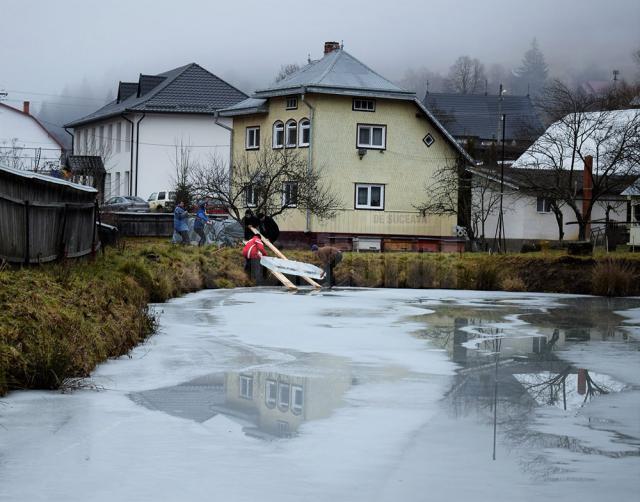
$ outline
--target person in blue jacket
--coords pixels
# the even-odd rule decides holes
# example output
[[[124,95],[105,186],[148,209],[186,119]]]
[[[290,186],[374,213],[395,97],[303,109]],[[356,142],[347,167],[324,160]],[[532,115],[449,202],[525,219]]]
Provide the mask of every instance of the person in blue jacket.
[[[206,203],[202,201],[199,205],[194,224],[194,230],[200,238],[197,246],[204,246],[206,243],[206,237],[204,231],[204,226],[211,223],[206,212]]]
[[[184,201],[180,201],[176,206],[174,213],[174,228],[175,232],[179,234],[181,238],[181,245],[188,245],[190,241],[189,237],[188,218],[188,212],[184,208]]]

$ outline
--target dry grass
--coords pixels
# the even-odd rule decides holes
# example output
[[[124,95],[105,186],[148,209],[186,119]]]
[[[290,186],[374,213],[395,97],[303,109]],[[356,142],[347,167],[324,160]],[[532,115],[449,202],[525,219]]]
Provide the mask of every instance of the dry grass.
[[[637,288],[638,275],[630,263],[610,258],[599,262],[593,267],[592,274],[593,293],[604,296],[626,296],[634,293]]]

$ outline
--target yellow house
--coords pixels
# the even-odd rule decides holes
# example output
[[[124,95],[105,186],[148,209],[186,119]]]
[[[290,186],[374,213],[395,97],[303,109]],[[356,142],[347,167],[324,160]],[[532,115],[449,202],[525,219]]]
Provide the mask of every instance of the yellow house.
[[[402,89],[378,74],[345,51],[337,42],[326,42],[322,59],[314,61],[267,89],[256,91],[252,97],[220,112],[220,116],[233,117],[232,160],[250,159],[266,149],[295,149],[307,159],[309,167],[330,182],[332,189],[342,202],[335,218],[322,220],[315,217],[303,208],[288,210],[278,217],[282,241],[304,244],[317,243],[321,244],[334,243],[346,248],[393,249],[458,250],[463,244],[456,236],[456,216],[424,216],[415,208],[429,196],[426,189],[438,167],[462,159],[470,163],[474,161],[412,93]],[[283,183],[283,204],[296,205],[296,187]],[[252,194],[248,192],[247,207],[251,206]]]

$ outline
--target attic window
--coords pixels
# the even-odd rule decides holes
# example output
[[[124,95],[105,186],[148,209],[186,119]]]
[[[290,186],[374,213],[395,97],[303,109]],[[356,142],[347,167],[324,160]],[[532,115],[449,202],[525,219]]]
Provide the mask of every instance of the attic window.
[[[358,111],[375,112],[375,100],[370,99],[353,98],[353,111]]]
[[[435,141],[435,140],[431,134],[429,132],[423,139],[423,141],[427,147],[430,147]]]
[[[298,107],[298,101],[296,97],[291,97],[286,99],[286,109],[289,110],[297,109]]]

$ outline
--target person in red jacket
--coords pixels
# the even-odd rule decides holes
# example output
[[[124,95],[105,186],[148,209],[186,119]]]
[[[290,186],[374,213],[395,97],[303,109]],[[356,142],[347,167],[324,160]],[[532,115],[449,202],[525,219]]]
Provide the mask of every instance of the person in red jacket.
[[[265,251],[264,246],[259,235],[256,235],[246,243],[242,252],[245,259],[245,271],[251,275],[252,270],[255,276],[256,275],[255,279],[259,281],[261,280],[261,268],[259,264],[257,264],[252,268],[252,260],[260,260],[261,257],[267,255]]]

